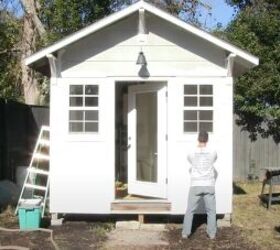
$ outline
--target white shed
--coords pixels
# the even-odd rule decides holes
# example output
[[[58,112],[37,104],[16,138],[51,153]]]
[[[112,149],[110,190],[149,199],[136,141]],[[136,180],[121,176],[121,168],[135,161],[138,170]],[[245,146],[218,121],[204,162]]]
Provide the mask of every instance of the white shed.
[[[232,165],[233,83],[233,78],[247,71],[258,64],[258,58],[208,33],[190,25],[146,2],[140,1],[85,28],[34,54],[26,59],[26,64],[38,71],[50,76],[50,125],[51,129],[50,142],[50,209],[52,213],[102,214],[184,214],[187,203],[188,190],[190,181],[189,177],[187,157],[190,148],[195,145],[198,131],[202,129],[210,133],[210,143],[214,145],[218,153],[218,159],[215,166],[218,171],[216,186],[217,214],[230,214],[232,210]],[[116,181],[124,183],[128,187],[127,194],[120,195],[116,190]],[[135,64],[139,55],[143,56],[141,64]]]

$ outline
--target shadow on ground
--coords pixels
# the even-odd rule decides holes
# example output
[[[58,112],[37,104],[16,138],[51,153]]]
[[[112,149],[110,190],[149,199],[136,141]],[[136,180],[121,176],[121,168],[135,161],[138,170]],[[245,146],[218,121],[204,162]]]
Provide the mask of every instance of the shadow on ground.
[[[245,190],[240,187],[237,183],[233,182],[233,193],[236,195],[243,195],[247,194]]]

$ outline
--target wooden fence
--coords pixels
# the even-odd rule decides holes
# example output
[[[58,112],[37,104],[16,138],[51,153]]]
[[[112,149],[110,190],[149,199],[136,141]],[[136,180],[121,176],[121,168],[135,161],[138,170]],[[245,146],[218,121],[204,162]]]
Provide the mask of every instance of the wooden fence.
[[[280,166],[280,144],[276,144],[271,137],[267,138],[263,138],[259,136],[256,141],[252,142],[249,137],[249,133],[246,131],[241,131],[241,128],[234,123],[233,136],[233,174],[234,180],[245,180],[249,178],[254,179],[258,178],[262,179],[264,174],[263,168],[268,167],[275,167]]]
[[[8,100],[0,99],[0,179],[7,179],[15,181],[15,171],[17,166],[24,166],[29,165],[30,160],[39,131],[42,125],[49,125],[49,108],[42,106],[32,106]]]

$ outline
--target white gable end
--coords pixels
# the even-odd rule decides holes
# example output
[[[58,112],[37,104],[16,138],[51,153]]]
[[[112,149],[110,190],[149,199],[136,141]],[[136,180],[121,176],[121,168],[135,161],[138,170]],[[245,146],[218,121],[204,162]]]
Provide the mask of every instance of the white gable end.
[[[151,76],[184,76],[188,75],[195,76],[208,75],[223,76],[226,74],[225,65],[225,52],[210,44],[179,28],[174,28],[174,26],[166,21],[163,21],[157,17],[151,14],[147,15],[147,27],[148,31],[146,43],[139,43],[139,38],[137,34],[137,29],[138,15],[134,14],[127,18],[122,20],[67,47],[62,58],[62,77],[91,77],[122,76],[138,76],[140,67],[136,63],[137,57],[140,51],[143,51],[147,61],[147,73]]]
[[[227,56],[230,54],[234,55],[236,64],[232,69],[233,75],[238,75],[257,65],[259,61],[258,58],[206,32],[186,23],[179,19],[159,9],[154,6],[143,1],[139,1],[125,9],[109,16],[75,33],[40,51],[31,56],[26,59],[26,64],[47,75],[49,74],[47,57],[51,54],[59,54],[58,52],[66,48],[68,48],[75,43],[80,43],[81,40],[85,39],[92,34],[95,34],[100,31],[105,30],[113,24],[120,22],[122,20],[132,16],[137,17],[139,9],[145,10],[145,14],[156,16],[160,21],[159,27],[163,32],[165,28],[163,23],[170,27],[171,25],[174,30],[178,29],[187,34],[191,35],[192,39],[194,42],[199,40],[205,50],[209,48],[215,53],[219,50]],[[136,32],[138,28],[138,23],[134,27],[134,31]]]

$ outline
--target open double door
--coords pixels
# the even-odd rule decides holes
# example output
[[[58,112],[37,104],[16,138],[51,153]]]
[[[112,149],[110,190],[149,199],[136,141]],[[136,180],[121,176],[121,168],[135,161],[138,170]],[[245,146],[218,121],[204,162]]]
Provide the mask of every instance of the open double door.
[[[167,194],[167,87],[165,83],[149,83],[145,84],[133,85],[128,87],[128,193],[130,194],[158,198],[166,198]]]

